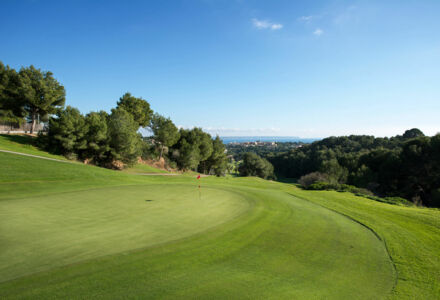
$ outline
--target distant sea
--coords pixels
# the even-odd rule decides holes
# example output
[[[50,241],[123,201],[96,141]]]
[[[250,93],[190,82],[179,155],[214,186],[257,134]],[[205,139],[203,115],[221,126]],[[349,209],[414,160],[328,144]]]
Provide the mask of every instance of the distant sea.
[[[223,136],[225,137],[220,137],[223,141],[224,145],[233,142],[243,143],[244,142],[255,142],[259,141],[264,142],[296,142],[311,143],[321,139],[315,138],[304,138],[296,137],[276,136]]]

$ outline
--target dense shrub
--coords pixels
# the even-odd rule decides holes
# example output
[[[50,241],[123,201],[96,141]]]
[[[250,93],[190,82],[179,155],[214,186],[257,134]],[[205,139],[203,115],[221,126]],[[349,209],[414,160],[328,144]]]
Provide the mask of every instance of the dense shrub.
[[[49,128],[47,141],[49,149],[53,152],[65,155],[66,157],[77,158],[79,152],[87,148],[86,134],[89,128],[86,125],[84,116],[80,113],[78,109],[68,106],[63,110],[59,110],[57,113],[56,118],[51,118]]]
[[[310,185],[317,183],[321,183],[321,185],[328,182],[328,176],[325,174],[318,172],[314,172],[310,173],[301,177],[298,181],[299,184],[303,187],[307,189],[308,189]]]

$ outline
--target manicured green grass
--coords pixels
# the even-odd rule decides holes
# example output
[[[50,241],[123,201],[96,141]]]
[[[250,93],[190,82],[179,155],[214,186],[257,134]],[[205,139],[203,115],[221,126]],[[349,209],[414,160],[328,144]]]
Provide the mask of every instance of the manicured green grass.
[[[12,135],[0,134],[0,150],[5,150],[17,152],[34,155],[63,160],[67,160],[65,157],[51,154],[41,150],[34,146],[34,142],[36,138],[28,135]]]
[[[174,299],[178,298],[321,299],[359,299],[404,298],[435,299],[439,294],[440,215],[438,210],[392,206],[344,193],[302,191],[291,185],[250,178],[204,178],[197,180],[191,176],[140,176],[79,164],[69,164],[4,153],[0,154],[0,298],[40,298],[157,298]],[[380,239],[369,229],[358,222],[372,228]]]
[[[0,226],[3,230],[0,263],[0,278],[6,280],[30,273],[49,269],[55,266],[60,266],[99,256],[107,255],[158,244],[192,235],[233,219],[247,209],[248,203],[230,192],[206,188],[200,198],[196,187],[188,185],[173,185],[165,188],[161,185],[143,185],[141,186],[122,186],[99,188],[19,199],[1,201]]]
[[[343,213],[373,229],[383,239],[387,246],[397,271],[397,282],[392,294],[392,298],[399,299],[440,299],[440,210],[436,209],[404,207],[382,203],[355,196],[349,193],[327,192],[318,191],[312,192],[289,187],[288,191],[295,196],[303,198],[333,210]]]

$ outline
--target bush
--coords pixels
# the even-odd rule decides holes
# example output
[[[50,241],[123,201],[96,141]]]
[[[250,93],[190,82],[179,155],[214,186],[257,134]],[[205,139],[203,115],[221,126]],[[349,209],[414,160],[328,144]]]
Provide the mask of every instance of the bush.
[[[40,131],[37,135],[37,137],[34,142],[34,146],[35,146],[38,148],[43,149],[49,151],[50,149],[49,144],[51,143],[47,134]]]
[[[349,185],[345,184],[340,184],[333,182],[322,182],[318,181],[308,186],[306,189],[311,190],[334,190],[340,192],[345,192],[358,193],[360,189],[354,186]]]
[[[78,155],[76,153],[72,152],[67,152],[69,153],[65,153],[64,156],[66,158],[69,160],[75,161],[78,160]]]
[[[141,143],[141,158],[144,160],[153,160],[158,158],[159,156],[159,152],[158,154],[157,148],[147,142],[143,140]]]
[[[313,184],[320,182],[321,184],[323,183],[327,183],[328,181],[328,176],[325,174],[318,172],[312,172],[314,173],[310,173],[301,177],[298,182],[303,188],[307,189]]]
[[[328,190],[332,189],[331,184],[326,182],[316,182],[311,184],[305,189],[310,190]]]
[[[363,188],[358,188],[358,193],[360,193],[367,196],[374,196],[374,193],[371,191],[367,189]]]
[[[168,161],[168,167],[172,169],[177,169],[178,167],[176,162],[169,160]]]

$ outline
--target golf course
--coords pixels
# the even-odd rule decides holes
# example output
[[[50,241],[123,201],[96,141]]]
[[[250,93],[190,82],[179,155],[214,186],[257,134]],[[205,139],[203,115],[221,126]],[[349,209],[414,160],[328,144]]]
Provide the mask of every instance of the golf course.
[[[143,176],[135,173],[115,171],[88,165],[52,160],[57,157],[18,142],[0,135],[0,149],[38,156],[34,157],[0,151],[0,299],[98,299],[102,298],[223,299],[438,299],[440,294],[440,210],[391,205],[336,191],[304,191],[294,185],[255,178],[207,177],[198,180],[192,175],[166,176]]]

